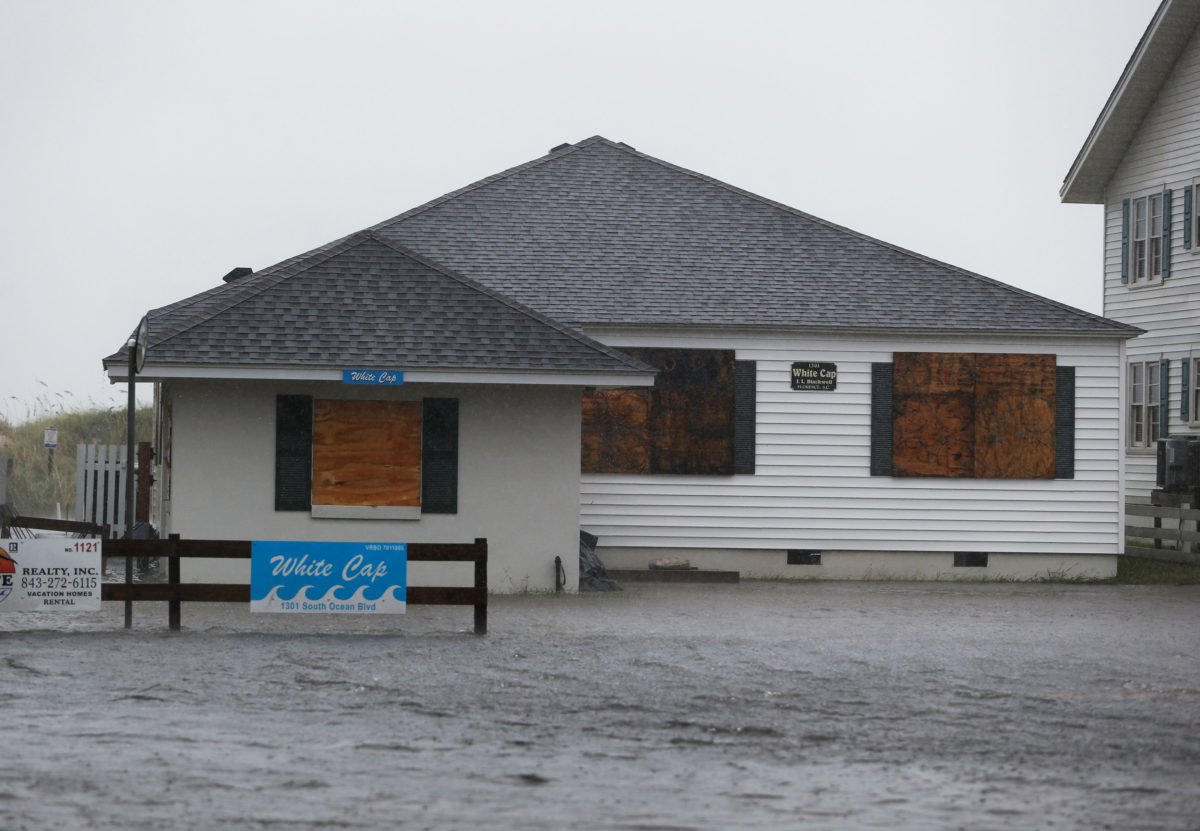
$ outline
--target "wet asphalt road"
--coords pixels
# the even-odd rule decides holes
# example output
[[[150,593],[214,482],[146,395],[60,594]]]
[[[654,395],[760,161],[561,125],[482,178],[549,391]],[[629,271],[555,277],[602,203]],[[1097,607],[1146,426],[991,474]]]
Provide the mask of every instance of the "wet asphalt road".
[[[1200,829],[1200,587],[986,584],[753,582],[730,586],[631,585],[617,595],[494,597],[487,637],[470,636],[470,609],[414,607],[402,618],[253,615],[234,605],[184,606],[184,632],[167,633],[165,605],[139,603],[132,633],[122,630],[119,603],[92,614],[0,616],[0,693],[4,762],[0,786],[0,827],[7,829],[335,828],[690,829],[747,828]]]

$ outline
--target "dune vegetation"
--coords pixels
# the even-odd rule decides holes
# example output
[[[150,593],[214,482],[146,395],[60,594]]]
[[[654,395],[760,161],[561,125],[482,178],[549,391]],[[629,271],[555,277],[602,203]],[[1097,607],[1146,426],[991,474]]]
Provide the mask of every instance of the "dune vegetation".
[[[76,446],[94,444],[124,445],[127,439],[126,412],[124,408],[92,407],[72,410],[43,398],[26,408],[24,420],[18,421],[0,413],[0,464],[8,464],[5,501],[22,515],[52,517],[72,518],[74,509],[76,462]],[[152,406],[141,406],[136,412],[136,441],[149,441],[153,430]],[[57,446],[50,464],[50,451],[44,447],[45,429],[57,427]]]

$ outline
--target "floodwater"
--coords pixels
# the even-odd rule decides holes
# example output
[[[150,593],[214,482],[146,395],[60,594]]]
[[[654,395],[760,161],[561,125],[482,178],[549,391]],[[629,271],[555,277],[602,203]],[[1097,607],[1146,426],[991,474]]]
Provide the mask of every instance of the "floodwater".
[[[0,827],[7,829],[338,829],[342,828],[635,829],[1200,829],[1200,587],[983,584],[751,582],[724,586],[631,585],[612,595],[494,597],[487,637],[473,636],[470,608],[412,607],[403,618],[255,615],[233,605],[184,605],[182,633],[167,632],[165,604],[137,604],[133,631],[123,630],[121,603],[95,613],[0,614]]]

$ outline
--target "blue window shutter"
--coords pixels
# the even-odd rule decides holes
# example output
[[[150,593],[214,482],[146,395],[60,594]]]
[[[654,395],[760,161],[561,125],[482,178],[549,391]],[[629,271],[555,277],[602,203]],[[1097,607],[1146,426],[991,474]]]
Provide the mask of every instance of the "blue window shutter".
[[[756,436],[756,361],[736,360],[734,367],[735,371],[734,388],[734,451],[733,474],[755,474]]]
[[[1169,436],[1169,413],[1168,409],[1169,399],[1169,358],[1160,358],[1159,376],[1160,398],[1159,404],[1160,438],[1165,438]]]
[[[1181,393],[1180,420],[1185,423],[1190,420],[1190,358],[1183,358],[1181,361]]]
[[[1121,244],[1121,283],[1126,285],[1129,281],[1129,265],[1128,258],[1129,242],[1130,200],[1124,199],[1122,205]]]
[[[1055,416],[1055,431],[1056,435],[1055,454],[1055,479],[1074,479],[1075,431],[1075,367],[1056,366]]]
[[[307,511],[311,510],[313,400],[310,396],[298,395],[278,395],[277,399],[276,420],[275,511]]]
[[[426,398],[423,402],[421,477],[421,513],[457,513],[459,411],[458,399]]]
[[[872,375],[870,470],[871,476],[893,476],[893,363],[872,363]]]
[[[1172,230],[1172,198],[1173,190],[1165,189],[1163,195],[1163,221],[1162,244],[1162,279],[1166,279],[1170,273]]]
[[[1190,250],[1192,246],[1192,221],[1193,199],[1193,187],[1189,186],[1184,189],[1183,212],[1183,247]]]

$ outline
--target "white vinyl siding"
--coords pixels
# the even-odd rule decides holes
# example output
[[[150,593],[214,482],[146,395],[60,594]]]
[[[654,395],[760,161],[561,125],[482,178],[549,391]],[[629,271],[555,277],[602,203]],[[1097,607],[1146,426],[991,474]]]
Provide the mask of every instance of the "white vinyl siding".
[[[588,331],[609,344],[737,349],[737,359],[757,361],[757,435],[755,475],[722,477],[585,475],[582,482],[581,527],[600,536],[602,546],[764,549],[806,548],[845,551],[975,551],[1116,554],[1119,536],[1120,341],[1040,340],[1029,337],[924,337],[908,340],[878,336],[769,336],[748,334],[675,339]],[[1060,366],[1076,367],[1075,479],[1064,480],[899,478],[870,476],[871,363],[890,362],[895,351],[1054,353]],[[790,364],[809,360],[837,363],[838,381],[836,391],[791,391]]]
[[[1147,333],[1127,343],[1127,361],[1155,361],[1161,356],[1169,361],[1168,375],[1160,381],[1168,386],[1170,435],[1200,432],[1194,408],[1186,422],[1180,420],[1181,362],[1200,341],[1200,217],[1200,202],[1193,191],[1192,212],[1192,248],[1183,248],[1184,192],[1200,180],[1200,36],[1195,35],[1169,76],[1106,189],[1104,315],[1140,327]],[[1170,271],[1164,279],[1148,284],[1134,283],[1133,200],[1169,189],[1173,191]],[[1127,498],[1145,502],[1155,486],[1155,454],[1148,442],[1141,448],[1130,443],[1124,465]],[[1122,201],[1131,199],[1129,246],[1129,283],[1121,284]],[[1132,404],[1126,401],[1126,419]]]

